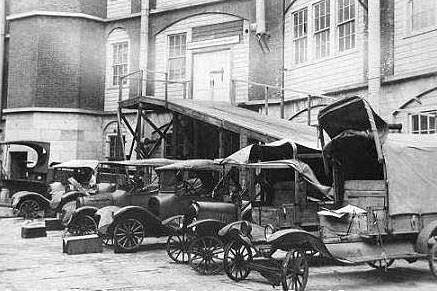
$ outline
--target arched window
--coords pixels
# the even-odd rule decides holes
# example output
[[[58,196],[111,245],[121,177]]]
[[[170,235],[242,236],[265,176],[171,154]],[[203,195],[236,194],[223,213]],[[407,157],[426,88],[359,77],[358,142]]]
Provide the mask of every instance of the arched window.
[[[125,29],[117,28],[112,31],[108,37],[107,42],[107,87],[111,87],[118,86],[120,78],[128,73],[129,69],[129,37]],[[127,84],[127,78],[123,80],[123,84]]]

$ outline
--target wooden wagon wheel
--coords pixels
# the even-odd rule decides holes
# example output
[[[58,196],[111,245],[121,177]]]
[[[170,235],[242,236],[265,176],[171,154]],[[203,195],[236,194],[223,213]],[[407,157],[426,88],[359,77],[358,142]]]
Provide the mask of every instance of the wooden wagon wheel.
[[[36,200],[32,199],[28,199],[26,200],[25,200],[21,203],[19,208],[19,212],[23,217],[25,219],[31,219],[37,217],[38,213],[39,210],[40,212],[40,208],[41,208],[39,204]]]
[[[396,260],[392,259],[380,259],[382,260],[377,260],[372,262],[368,262],[367,264],[372,267],[379,270],[385,270],[391,266],[394,262]]]
[[[188,261],[188,255],[187,251],[189,246],[189,240],[186,233],[182,233],[184,234],[180,234],[169,236],[166,247],[167,253],[170,258],[174,261],[178,263],[187,263]]]
[[[304,252],[297,250],[290,250],[287,254],[283,262],[281,273],[281,277],[282,285],[284,291],[292,290],[297,291],[303,291],[305,288],[307,283],[309,270],[308,263],[305,256]]]
[[[81,235],[86,235],[93,234],[97,233],[97,225],[95,221],[91,216],[87,215],[86,215],[79,218],[78,219],[75,223],[77,225],[76,229],[78,230],[78,234]]]
[[[196,238],[190,245],[188,249],[189,259],[189,264],[194,270],[200,274],[205,275],[210,275],[219,273],[223,268],[224,251],[223,244],[221,240],[214,236],[205,236]]]
[[[115,251],[120,252],[132,252],[137,251],[141,244],[144,238],[144,226],[142,222],[134,218],[127,219],[123,219],[115,225],[113,239],[115,247]]]
[[[437,278],[437,243],[436,243],[430,248],[429,259],[428,259],[430,270],[434,277]]]
[[[235,281],[240,281],[245,279],[249,274],[251,270],[248,265],[253,259],[251,250],[249,246],[245,244],[238,241],[232,241],[227,245],[225,249],[224,262],[224,269],[228,277]]]

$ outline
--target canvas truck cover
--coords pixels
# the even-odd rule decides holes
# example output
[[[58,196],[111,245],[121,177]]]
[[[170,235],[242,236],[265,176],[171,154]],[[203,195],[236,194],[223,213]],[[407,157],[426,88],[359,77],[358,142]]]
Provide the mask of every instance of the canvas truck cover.
[[[383,145],[383,149],[387,170],[389,202],[389,215],[411,213],[423,214],[437,212],[437,137],[432,135],[389,134]]]

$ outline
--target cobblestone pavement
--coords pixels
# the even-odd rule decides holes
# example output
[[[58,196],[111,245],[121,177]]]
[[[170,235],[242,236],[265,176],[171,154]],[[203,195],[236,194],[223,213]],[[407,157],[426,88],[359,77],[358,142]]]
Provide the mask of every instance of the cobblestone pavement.
[[[22,239],[20,233],[24,220],[16,218],[1,218],[0,223],[0,290],[111,290],[198,291],[281,290],[278,286],[274,289],[257,272],[252,272],[246,281],[236,283],[227,278],[225,274],[210,276],[199,276],[187,266],[172,263],[162,248],[157,248],[165,239],[153,240],[155,248],[144,245],[140,252],[132,254],[114,254],[111,248],[104,248],[104,253],[75,255],[62,254],[62,231],[50,231],[46,238]],[[409,264],[403,261],[397,261],[387,272],[375,270],[365,265],[357,266],[310,266],[310,275],[307,290],[333,291],[378,290],[437,290],[437,282],[432,276],[425,261]]]

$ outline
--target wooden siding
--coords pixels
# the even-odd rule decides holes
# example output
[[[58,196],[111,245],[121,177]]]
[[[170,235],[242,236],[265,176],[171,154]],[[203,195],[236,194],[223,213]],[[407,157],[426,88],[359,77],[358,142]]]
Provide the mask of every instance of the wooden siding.
[[[228,37],[237,35],[242,36],[243,30],[243,20],[233,21],[223,23],[208,25],[193,27],[192,30],[192,40],[193,42],[213,39],[220,38]]]
[[[174,24],[163,31],[156,36],[156,72],[167,72],[168,46],[168,35],[180,33],[187,33],[187,42],[192,42],[192,27],[211,25],[240,20],[239,18],[233,16],[221,14],[204,14],[188,18]],[[232,79],[236,79],[248,80],[249,66],[249,36],[244,34],[239,43],[231,45],[231,69]],[[204,50],[200,48],[193,50],[187,50],[186,61],[186,72],[187,80],[191,81],[192,71],[192,54],[196,52],[203,52]],[[246,101],[248,97],[248,86],[244,83],[238,83],[236,86],[237,101]],[[183,93],[181,84],[170,84],[168,87],[168,98],[182,98]],[[164,84],[161,82],[155,82],[155,96],[159,98],[164,98]],[[226,46],[221,46],[217,47],[211,47],[205,48],[206,51],[226,48]],[[158,73],[154,79],[163,80],[163,75]],[[246,22],[244,25],[249,26]]]
[[[395,0],[395,30],[394,49],[395,75],[417,75],[424,71],[428,71],[433,69],[437,70],[437,62],[435,61],[437,58],[437,25],[432,27],[415,32],[411,31],[410,22],[410,13],[408,7],[408,1],[400,0]]]
[[[112,86],[112,73],[113,51],[112,44],[127,41],[128,43],[128,48],[129,52],[131,51],[131,42],[129,41],[129,37],[126,31],[121,29],[117,29],[112,32],[109,36],[107,40],[106,49],[106,64],[105,87],[105,92],[104,111],[112,111],[116,110],[118,106],[119,90],[118,86]],[[122,96],[123,100],[127,99],[129,95],[129,89],[128,85],[124,85],[123,92]],[[130,62],[130,52],[128,54],[128,71],[129,73]]]
[[[156,0],[156,10],[167,10],[183,8],[189,6],[191,6],[205,4],[223,1],[221,0]]]
[[[107,18],[116,18],[120,17],[129,16],[131,13],[131,0],[107,0]]]
[[[356,1],[356,14],[355,21],[356,25],[355,48],[343,52],[339,52],[337,47],[338,37],[332,37],[337,35],[337,28],[334,22],[337,18],[336,9],[336,1],[331,1],[330,57],[318,60],[314,59],[314,44],[311,43],[313,32],[313,22],[312,5],[318,1],[301,1],[296,1],[287,13],[285,18],[284,61],[284,65],[287,70],[285,73],[285,88],[299,89],[305,91],[317,92],[322,91],[334,91],[342,87],[357,85],[365,81],[365,77],[366,69],[365,65],[364,26],[364,13],[362,8]],[[292,13],[304,7],[308,7],[308,61],[297,66],[294,62],[293,35],[293,30]],[[303,97],[286,91],[285,98],[290,99],[297,97]]]

